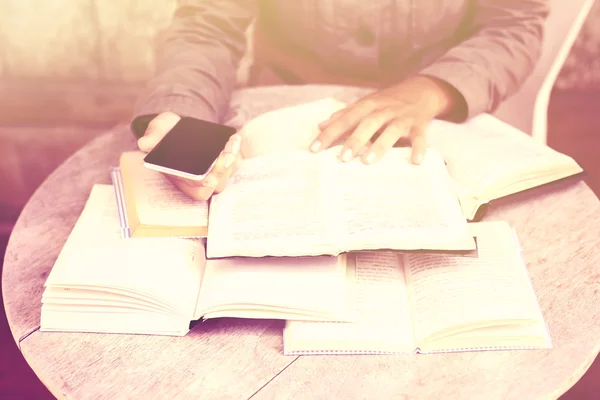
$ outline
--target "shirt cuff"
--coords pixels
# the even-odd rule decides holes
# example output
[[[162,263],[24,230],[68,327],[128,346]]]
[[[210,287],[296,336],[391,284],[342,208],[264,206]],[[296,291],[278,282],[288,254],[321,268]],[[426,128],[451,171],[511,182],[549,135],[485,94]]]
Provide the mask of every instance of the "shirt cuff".
[[[211,122],[218,122],[218,117],[213,107],[201,99],[178,95],[165,95],[147,101],[136,107],[133,118],[130,124],[130,128],[133,134],[138,138],[142,137],[152,119],[161,113],[168,112],[172,112],[182,117],[189,117]]]
[[[458,62],[449,62],[439,61],[419,71],[419,74],[436,78],[449,84],[463,97],[466,108],[462,113],[460,120],[454,122],[462,122],[484,112],[489,112],[492,108],[491,100],[493,96],[488,92],[489,88],[488,82],[483,78],[466,63]]]

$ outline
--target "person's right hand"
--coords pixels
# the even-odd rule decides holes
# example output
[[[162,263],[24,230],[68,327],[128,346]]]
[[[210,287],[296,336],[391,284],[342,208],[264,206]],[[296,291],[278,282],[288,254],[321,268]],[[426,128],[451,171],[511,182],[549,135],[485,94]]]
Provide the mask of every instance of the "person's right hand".
[[[192,198],[199,200],[207,200],[214,194],[223,190],[229,178],[233,173],[237,167],[241,158],[240,148],[241,142],[241,135],[235,134],[230,138],[213,167],[203,179],[198,181],[183,178],[167,174],[164,174],[177,188]],[[137,142],[139,149],[145,152],[150,152],[175,125],[181,117],[171,112],[164,112],[155,117],[149,124],[143,136]]]

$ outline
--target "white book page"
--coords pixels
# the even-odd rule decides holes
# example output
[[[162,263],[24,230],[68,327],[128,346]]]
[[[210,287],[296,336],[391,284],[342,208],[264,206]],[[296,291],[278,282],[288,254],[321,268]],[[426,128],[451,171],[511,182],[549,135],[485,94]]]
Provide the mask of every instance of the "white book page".
[[[77,332],[109,333],[124,334],[144,334],[178,336],[184,336],[189,330],[189,319],[178,316],[142,311],[133,311],[129,309],[100,309],[92,310],[88,307],[67,308],[53,305],[43,305],[41,313],[41,324],[40,331]]]
[[[351,253],[348,257],[355,257],[357,300],[357,321],[350,323],[338,323],[291,321],[287,323],[284,335],[284,349],[286,354],[297,352],[314,352],[318,353],[337,352],[359,353],[364,352],[412,352],[415,348],[411,326],[403,268],[401,255],[390,252],[363,252]]]
[[[82,214],[76,224],[57,260],[46,282],[46,286],[70,287],[75,288],[88,286],[100,288],[114,288],[146,296],[174,309],[181,316],[192,317],[199,290],[203,267],[205,262],[203,245],[201,241],[171,238],[151,239],[121,239],[113,187],[109,185],[95,185]]]
[[[328,181],[327,169],[322,164],[327,160],[323,156],[306,152],[294,152],[286,154],[260,157],[244,160],[238,170],[230,179],[225,190],[212,197],[207,242],[207,254],[209,258],[233,256],[296,256],[338,254],[333,242],[335,237],[331,229],[329,218],[332,206],[323,194]]]
[[[382,160],[372,165],[366,165],[357,160],[347,163],[338,162],[334,166],[336,174],[335,185],[331,186],[330,196],[338,196],[337,203],[341,205],[339,237],[344,238],[345,250],[393,249],[398,250],[431,249],[463,250],[474,248],[474,242],[467,229],[467,223],[461,210],[457,195],[452,185],[440,154],[434,150],[429,150],[422,165],[415,165],[410,162],[411,149],[405,148],[394,148],[387,153]]]
[[[144,152],[130,152],[122,154],[124,158],[121,163],[123,178],[127,186],[132,185],[135,205],[140,223],[144,225],[193,227],[205,227],[208,223],[208,202],[194,200],[177,189],[162,173],[146,168],[143,163]]]
[[[540,317],[538,304],[520,254],[520,248],[515,242],[512,230],[506,222],[483,222],[470,225],[471,232],[477,237],[478,248],[476,257],[472,256],[412,253],[406,255],[406,274],[410,307],[417,343],[445,330],[458,329],[466,330],[519,320],[538,321]]]
[[[59,307],[64,310],[65,310],[72,306],[79,308],[85,307],[89,307],[90,310],[103,309],[107,311],[122,312],[119,310],[127,310],[127,312],[135,312],[140,311],[165,314],[170,315],[176,315],[176,313],[172,312],[146,304],[134,301],[118,299],[113,298],[113,295],[109,294],[98,299],[80,298],[43,298],[42,304],[46,306],[50,305]]]
[[[198,318],[210,312],[224,311],[230,316],[250,310],[272,310],[271,318],[285,319],[297,314],[335,320],[345,317],[347,302],[346,294],[348,284],[344,257],[323,256],[317,257],[232,258],[207,261],[199,297],[196,314]]]
[[[346,104],[332,98],[326,98],[289,107],[280,108],[263,114],[247,122],[238,133],[243,137],[241,149],[245,158],[255,157],[297,151],[307,151],[310,145],[320,132],[318,125],[329,118],[333,113],[345,107]]]
[[[505,185],[516,184],[519,180],[530,178],[530,174],[559,173],[561,168],[580,169],[571,158],[558,152],[547,146],[539,143],[529,136],[513,127],[489,115],[483,115],[463,124],[455,124],[438,120],[431,122],[427,131],[429,145],[439,150],[446,161],[451,176],[461,184],[468,187],[480,196],[492,186],[498,186],[501,191]],[[530,187],[535,186],[535,182],[531,182]]]
[[[100,290],[94,287],[84,287],[78,288],[49,286],[44,289],[42,300],[42,304],[59,304],[63,305],[70,304],[80,304],[99,305],[106,301],[119,302],[137,307],[143,306],[167,313],[173,314],[177,311],[152,299],[143,297],[130,292],[111,289],[104,289]]]

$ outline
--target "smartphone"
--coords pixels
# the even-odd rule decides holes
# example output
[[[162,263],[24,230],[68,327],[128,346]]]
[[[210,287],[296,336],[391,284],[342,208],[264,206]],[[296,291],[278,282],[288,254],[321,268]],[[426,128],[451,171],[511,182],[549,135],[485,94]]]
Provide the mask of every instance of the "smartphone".
[[[144,165],[148,168],[168,174],[194,180],[202,180],[213,166],[231,136],[236,132],[236,128],[188,117],[182,117],[178,123],[171,129],[152,151],[147,154],[144,159]]]

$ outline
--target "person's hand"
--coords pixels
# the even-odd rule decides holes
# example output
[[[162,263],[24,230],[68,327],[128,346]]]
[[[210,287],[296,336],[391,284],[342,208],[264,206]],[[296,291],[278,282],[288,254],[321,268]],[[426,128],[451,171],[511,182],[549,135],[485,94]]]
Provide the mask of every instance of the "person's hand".
[[[226,185],[227,181],[236,169],[241,159],[240,144],[241,146],[241,136],[237,134],[232,135],[218,159],[207,175],[201,180],[191,180],[167,174],[164,174],[178,189],[192,198],[198,200],[207,200],[215,193],[222,191]],[[147,152],[151,151],[160,141],[175,125],[181,117],[171,112],[166,112],[160,114],[149,123],[144,136],[139,139],[137,143],[140,150]]]
[[[416,76],[406,80],[401,83],[366,96],[345,108],[335,113],[326,121],[320,124],[320,133],[310,147],[313,152],[324,150],[342,137],[346,137],[340,156],[341,161],[347,162],[359,156],[365,164],[371,164],[379,160],[401,137],[410,139],[412,147],[412,162],[418,164],[422,162],[427,146],[425,132],[426,127],[431,120],[452,110],[457,103],[455,90],[444,82],[424,76]]]

